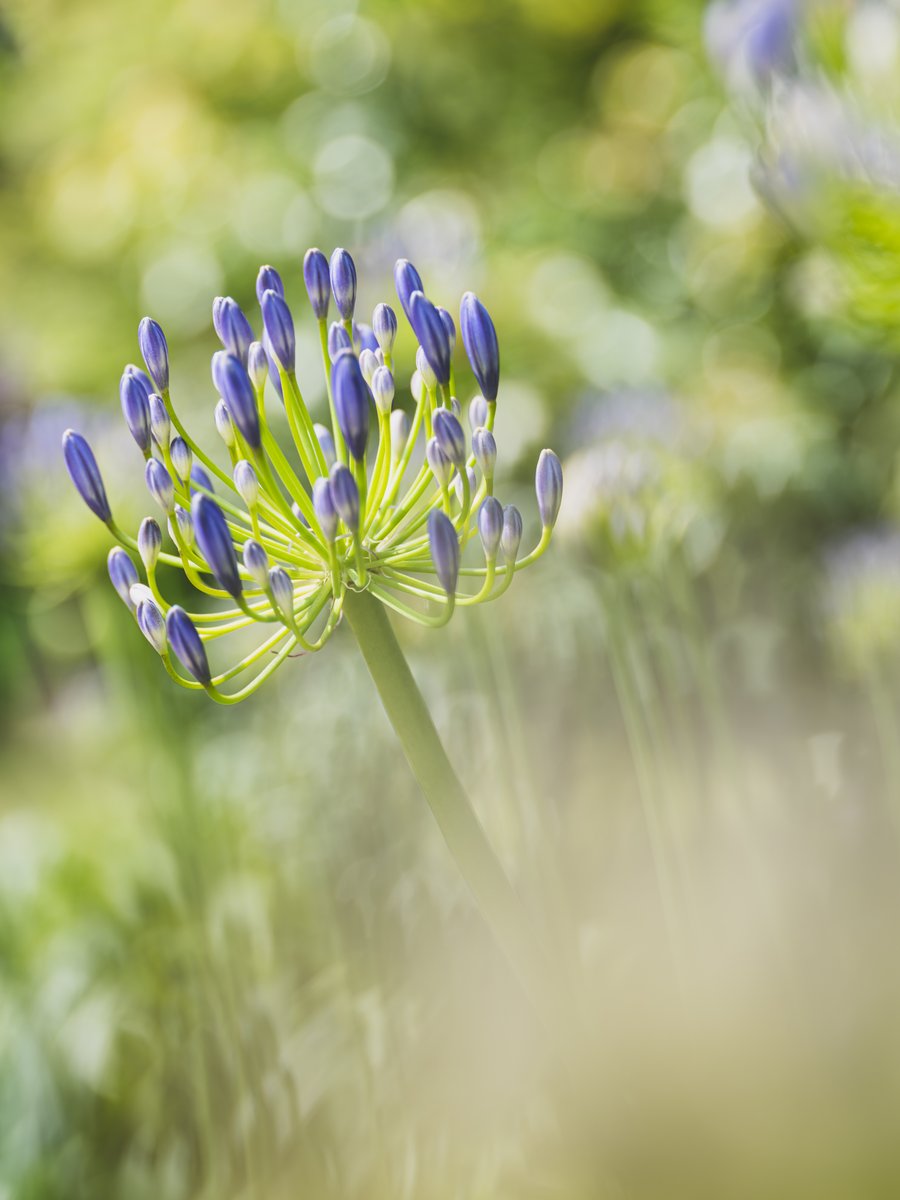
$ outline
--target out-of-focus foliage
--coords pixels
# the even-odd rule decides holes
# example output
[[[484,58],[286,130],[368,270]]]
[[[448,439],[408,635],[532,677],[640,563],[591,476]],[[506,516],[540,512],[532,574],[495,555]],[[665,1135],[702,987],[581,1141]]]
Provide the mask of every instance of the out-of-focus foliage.
[[[0,46],[0,597],[0,1196],[2,1200],[335,1197],[857,1197],[898,1191],[898,813],[898,386],[895,366],[897,13],[891,4],[792,3],[719,3],[715,19],[687,0],[531,2],[256,0],[19,0],[5,9]],[[458,614],[444,633],[405,636],[412,663],[491,837],[541,930],[559,944],[585,1017],[577,1027],[539,1030],[491,943],[417,794],[345,630],[316,661],[295,660],[237,714],[174,693],[104,577],[106,532],[77,501],[60,466],[59,434],[75,422],[90,431],[121,523],[133,529],[146,510],[129,484],[139,460],[120,419],[116,385],[144,311],[163,322],[189,418],[213,437],[209,301],[220,290],[251,306],[258,263],[276,263],[298,315],[299,375],[319,404],[316,332],[303,298],[299,259],[309,244],[350,246],[361,266],[364,311],[388,295],[393,258],[411,256],[441,304],[473,286],[493,312],[502,345],[498,478],[511,501],[545,440],[567,450],[560,545],[492,611]]]

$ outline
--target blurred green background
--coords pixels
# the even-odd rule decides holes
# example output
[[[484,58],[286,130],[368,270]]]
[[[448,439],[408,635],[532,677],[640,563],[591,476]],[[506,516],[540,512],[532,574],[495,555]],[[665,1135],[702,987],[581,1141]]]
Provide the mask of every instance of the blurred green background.
[[[12,0],[0,24],[0,781],[0,1200],[586,1197],[893,1197],[899,1193],[900,995],[896,931],[900,905],[900,553],[896,339],[900,237],[896,135],[900,21],[890,3],[756,4],[787,13],[787,79],[748,79],[741,56],[690,0],[420,0]],[[347,245],[361,270],[360,311],[391,297],[393,259],[412,257],[435,299],[453,310],[472,287],[491,309],[502,341],[498,476],[534,526],[531,469],[544,443],[564,456],[566,491],[555,548],[494,608],[463,611],[440,633],[401,632],[415,672],[490,835],[540,930],[558,946],[585,1018],[577,1033],[538,1027],[483,925],[411,779],[351,640],[342,632],[320,657],[289,662],[248,704],[226,712],[172,687],[106,579],[107,532],[78,501],[63,471],[58,438],[69,424],[91,435],[115,509],[128,529],[150,510],[116,391],[145,311],[167,330],[176,386],[201,441],[213,442],[210,300],[229,292],[251,312],[258,264],[278,265],[297,314],[303,389],[320,405],[315,331],[299,275],[306,246]]]

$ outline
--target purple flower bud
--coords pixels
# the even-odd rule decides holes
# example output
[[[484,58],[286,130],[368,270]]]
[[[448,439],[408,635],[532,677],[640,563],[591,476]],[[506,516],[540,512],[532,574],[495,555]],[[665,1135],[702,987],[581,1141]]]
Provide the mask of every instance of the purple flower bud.
[[[378,366],[373,375],[370,385],[378,411],[383,415],[390,413],[395,391],[394,379],[390,370],[384,366]]]
[[[147,517],[141,522],[137,538],[138,550],[146,570],[150,573],[156,566],[162,546],[162,535],[159,523],[153,518]]]
[[[133,375],[138,379],[148,397],[154,390],[154,386],[148,375],[141,369],[133,364],[128,364],[125,369],[125,373]]]
[[[358,360],[351,354],[341,354],[332,365],[332,392],[339,427],[352,457],[360,462],[364,459],[369,429],[369,407],[370,393],[362,374]]]
[[[360,369],[367,384],[371,386],[372,379],[376,370],[378,369],[379,364],[375,353],[368,349],[363,349],[360,354],[359,359]]]
[[[127,369],[120,379],[120,401],[126,423],[135,441],[142,452],[146,454],[150,451],[151,439],[149,394],[145,388],[141,378]]]
[[[447,330],[437,309],[422,292],[416,291],[411,294],[409,301],[410,322],[419,341],[427,361],[439,383],[447,386],[450,377],[451,349]]]
[[[248,319],[236,301],[229,297],[218,297],[213,305],[213,321],[216,332],[226,350],[246,364],[249,347],[254,339],[253,330]]]
[[[193,521],[190,512],[181,506],[176,505],[174,517],[175,519],[175,528],[186,546],[193,547],[195,539]],[[170,529],[172,529],[172,524],[170,519]]]
[[[130,556],[121,547],[115,546],[109,552],[107,562],[109,577],[116,591],[122,600],[130,610],[134,611],[135,606],[130,595],[130,590],[133,585],[139,582],[138,572]]]
[[[395,263],[394,272],[395,286],[400,303],[407,318],[412,325],[409,303],[411,295],[416,291],[424,292],[424,287],[419,273],[409,260],[401,259]]]
[[[259,485],[256,473],[251,464],[245,460],[240,460],[235,466],[233,473],[235,487],[248,509],[252,509],[257,505],[259,496]]]
[[[233,422],[251,448],[258,449],[261,444],[261,432],[255,391],[245,368],[239,359],[229,354],[224,358],[220,371],[220,379],[222,386],[222,394]],[[274,297],[276,293],[265,293]]]
[[[138,626],[147,640],[160,655],[165,652],[167,643],[166,628],[166,622],[162,612],[155,600],[143,600],[137,607],[136,613]]]
[[[332,364],[343,351],[353,349],[350,336],[341,324],[337,322],[333,322],[329,328],[328,337],[328,351]]]
[[[535,482],[537,502],[542,524],[545,529],[552,529],[556,522],[560,507],[563,489],[563,476],[560,460],[551,449],[543,449],[539,457],[536,469]]]
[[[438,483],[442,488],[447,486],[452,473],[452,462],[445,453],[436,437],[430,437],[426,444],[426,459]]]
[[[434,564],[439,582],[449,597],[455,593],[458,577],[460,561],[460,549],[456,531],[452,523],[445,513],[437,509],[432,509],[429,513],[427,524],[431,556]]]
[[[145,479],[148,489],[153,497],[163,510],[168,514],[174,513],[174,486],[173,481],[167,469],[159,460],[152,458],[147,461],[145,472]]]
[[[486,559],[490,561],[495,560],[500,545],[504,524],[504,514],[502,506],[495,496],[488,496],[482,504],[478,514],[478,527]]]
[[[211,374],[214,385],[221,396],[224,390],[223,377],[224,367],[228,357],[228,352],[224,350],[218,350],[212,355],[211,362]]]
[[[345,249],[336,248],[331,256],[330,269],[330,281],[337,308],[344,320],[351,320],[355,308],[357,285],[356,267],[351,256]]]
[[[338,463],[331,468],[330,477],[330,487],[333,504],[338,514],[350,531],[354,533],[358,531],[360,511],[360,499],[357,485],[350,470],[345,465]]]
[[[170,456],[173,468],[181,482],[187,482],[191,476],[193,455],[186,441],[180,436],[176,436],[172,441],[170,447]]]
[[[155,598],[151,589],[145,584],[139,582],[132,585],[130,591],[130,598],[135,611],[142,602],[146,602],[156,603]]]
[[[436,306],[439,315],[444,325],[450,349],[451,356],[456,345],[457,335],[456,327],[452,316],[448,310],[441,306]]]
[[[486,426],[489,413],[488,403],[482,395],[476,395],[469,404],[468,414],[470,429],[474,430]]]
[[[466,444],[465,437],[461,424],[451,411],[444,409],[438,409],[433,415],[433,429],[434,435],[446,456],[457,468],[461,468],[466,458]]]
[[[213,492],[214,488],[211,478],[199,464],[195,464],[192,468],[190,474],[191,486],[191,493],[193,496],[195,488],[202,488],[209,492]]]
[[[480,426],[475,430],[472,436],[472,448],[477,462],[485,478],[488,482],[493,479],[497,454],[496,442],[492,432]]]
[[[169,385],[168,346],[161,326],[149,317],[145,317],[139,322],[138,333],[138,342],[144,362],[158,392],[165,392]]]
[[[97,517],[107,523],[111,520],[111,512],[101,475],[91,448],[85,439],[79,434],[69,428],[63,435],[62,444],[65,463],[72,481],[84,502]]]
[[[407,413],[401,409],[396,409],[391,412],[390,423],[392,450],[393,456],[398,458],[402,452],[409,435],[410,423]]]
[[[279,398],[283,402],[283,390],[277,361],[272,353],[267,334],[263,332],[262,344],[266,355],[268,370],[268,376]]]
[[[274,291],[281,296],[284,297],[284,287],[280,275],[276,269],[266,264],[259,269],[256,284],[257,299],[261,303],[264,292],[268,290]]]
[[[211,674],[205,648],[198,632],[190,618],[183,608],[176,605],[169,609],[166,619],[166,629],[169,645],[184,668],[199,682],[207,686],[211,683]]]
[[[453,482],[453,490],[461,507],[464,499],[463,475],[458,472]],[[474,493],[477,485],[477,481],[474,469],[471,467],[466,467],[466,477],[469,486],[470,500]]]
[[[221,587],[236,599],[240,597],[242,588],[233,541],[222,511],[216,502],[202,494],[196,494],[191,502],[196,542],[212,573]]]
[[[490,402],[496,401],[499,384],[499,349],[495,327],[486,309],[474,293],[468,291],[462,298],[460,312],[460,325],[462,338],[471,366],[485,399]]]
[[[352,327],[353,329],[353,340],[358,352],[370,351],[374,354],[379,349],[377,339],[371,326],[365,323],[358,323],[354,322]]]
[[[162,398],[153,392],[149,397],[150,419],[150,425],[152,437],[162,449],[168,448],[171,435],[171,423],[169,415]]]
[[[312,489],[312,504],[324,536],[329,543],[334,543],[339,519],[339,515],[335,506],[330,483],[328,479],[320,477],[314,481]]]
[[[417,368],[413,373],[410,380],[410,392],[413,400],[417,403],[425,399],[426,387],[425,381],[420,371]],[[421,347],[417,353],[417,361],[421,353]],[[423,360],[424,362],[424,355],[422,355]]]
[[[515,563],[523,532],[523,524],[520,512],[513,504],[503,508],[503,525],[501,537],[501,548],[508,563]]]
[[[303,275],[307,292],[314,314],[318,320],[325,320],[328,314],[330,299],[330,278],[328,262],[321,250],[314,248],[306,252],[303,263]]]
[[[235,434],[233,425],[227,405],[221,398],[217,403],[214,412],[214,420],[216,428],[226,447],[230,449],[235,443]]]
[[[264,590],[268,587],[269,561],[267,553],[260,543],[253,539],[249,539],[244,545],[242,554],[244,565],[253,580],[260,589]]]
[[[418,375],[422,386],[429,391],[434,391],[437,386],[437,378],[426,356],[423,348],[419,346],[416,353],[416,361],[417,369],[414,374],[413,379]]]
[[[255,389],[260,392],[263,388],[269,371],[268,358],[264,347],[260,341],[254,341],[249,347],[247,359],[247,370]]]
[[[286,570],[279,565],[271,568],[268,577],[268,584],[276,607],[284,618],[293,621],[293,610],[294,590],[292,581]]]
[[[318,423],[314,425],[314,430],[329,470],[336,460],[336,451],[332,431],[325,426]]]
[[[269,345],[274,356],[284,372],[293,372],[295,364],[295,334],[292,316],[284,298],[274,291],[270,290],[263,293],[261,304],[262,314]]]
[[[391,307],[384,303],[379,303],[373,312],[373,330],[378,344],[384,354],[390,354],[395,342],[398,326],[396,314]]]

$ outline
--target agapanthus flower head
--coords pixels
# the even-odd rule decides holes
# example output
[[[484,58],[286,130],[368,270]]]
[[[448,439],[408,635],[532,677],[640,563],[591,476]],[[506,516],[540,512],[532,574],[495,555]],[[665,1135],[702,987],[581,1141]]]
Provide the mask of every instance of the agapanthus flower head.
[[[463,301],[462,336],[483,394],[470,403],[465,428],[449,362],[456,333],[449,315],[424,296],[416,269],[402,261],[395,271],[398,293],[420,343],[409,389],[398,385],[391,359],[397,322],[387,304],[376,309],[372,328],[351,325],[357,279],[349,253],[336,251],[327,278],[345,323],[331,325],[324,349],[328,406],[315,424],[294,375],[294,322],[275,268],[262,267],[257,284],[264,334],[254,342],[245,315],[227,298],[217,302],[215,322],[225,347],[212,357],[216,449],[205,451],[180,421],[162,364],[163,333],[151,322],[141,323],[141,348],[154,379],[129,366],[121,383],[126,420],[144,455],[146,488],[167,519],[146,517],[134,538],[116,524],[95,457],[84,438],[70,430],[62,442],[67,467],[80,496],[119,541],[107,563],[112,584],[172,677],[186,688],[201,688],[223,704],[249,696],[284,660],[322,649],[338,626],[347,592],[366,591],[398,614],[433,628],[449,620],[456,607],[492,600],[509,588],[515,574],[546,550],[559,506],[563,478],[557,457],[546,450],[538,462],[536,486],[541,533],[533,550],[520,554],[524,525],[520,512],[494,497],[495,437],[492,430],[500,363],[493,324],[474,297]],[[172,603],[161,590],[169,577],[157,565],[179,568],[204,601],[195,613]],[[265,387],[268,374],[279,387],[292,443],[289,453],[280,445],[266,416]],[[323,258],[313,253],[305,259],[304,276],[315,319],[325,322]],[[213,672],[208,653],[253,629],[261,631],[257,646]]]

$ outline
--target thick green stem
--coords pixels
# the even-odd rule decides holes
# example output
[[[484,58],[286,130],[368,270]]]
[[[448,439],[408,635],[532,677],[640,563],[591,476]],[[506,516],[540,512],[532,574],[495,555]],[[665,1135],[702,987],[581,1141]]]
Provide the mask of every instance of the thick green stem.
[[[558,1017],[555,976],[537,944],[520,900],[507,877],[450,762],[392,628],[384,606],[368,592],[347,591],[343,607],[388,716],[448,846],[485,919],[540,1016],[546,1022]]]

